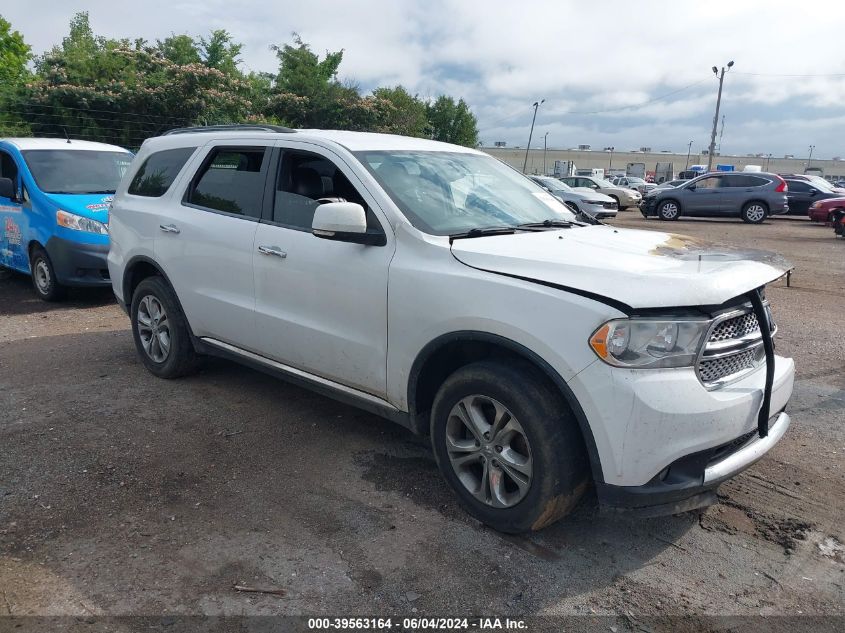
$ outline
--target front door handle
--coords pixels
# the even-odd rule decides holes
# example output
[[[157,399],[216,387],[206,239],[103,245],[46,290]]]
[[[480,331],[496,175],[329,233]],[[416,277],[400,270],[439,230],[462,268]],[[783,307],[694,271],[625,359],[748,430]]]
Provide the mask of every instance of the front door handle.
[[[163,224],[159,226],[160,230],[164,232],[178,234],[180,233],[180,229],[173,224],[162,225]]]
[[[269,246],[261,245],[257,247],[259,252],[265,255],[270,255],[278,257],[283,259],[287,256],[286,252],[282,251],[278,246]]]

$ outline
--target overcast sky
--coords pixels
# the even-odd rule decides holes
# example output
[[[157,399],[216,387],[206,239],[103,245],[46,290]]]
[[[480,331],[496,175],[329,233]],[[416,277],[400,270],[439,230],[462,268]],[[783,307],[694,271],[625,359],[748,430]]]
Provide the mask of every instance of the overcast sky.
[[[365,89],[400,83],[424,97],[446,93],[465,99],[478,117],[482,141],[525,146],[535,100],[546,99],[540,108],[532,146],[540,147],[547,131],[549,147],[614,146],[620,151],[647,146],[684,152],[692,139],[694,152],[708,146],[718,84],[710,67],[736,61],[726,78],[722,106],[725,119],[722,154],[768,153],[806,156],[810,145],[815,145],[814,157],[845,156],[845,52],[840,2],[830,0],[800,3],[772,0],[693,3],[639,0],[635,2],[456,0],[263,1],[245,0],[136,0],[130,3],[111,0],[3,0],[0,12],[39,54],[61,40],[75,11],[88,10],[95,33],[111,37],[163,38],[172,33],[198,35],[223,27],[244,44],[242,68],[274,72],[277,60],[268,45],[288,43],[294,30],[319,53],[344,48],[340,77],[355,80]]]

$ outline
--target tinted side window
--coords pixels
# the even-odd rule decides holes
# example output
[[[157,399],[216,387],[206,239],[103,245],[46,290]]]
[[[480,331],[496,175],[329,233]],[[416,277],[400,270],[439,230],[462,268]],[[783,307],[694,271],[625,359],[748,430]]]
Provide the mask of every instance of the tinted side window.
[[[353,202],[362,205],[365,209],[368,229],[381,231],[381,227],[362,196],[332,161],[320,155],[307,152],[290,151],[283,154],[277,177],[273,207],[273,221],[277,223],[291,228],[311,232],[314,213],[321,200]]]
[[[186,202],[202,207],[222,212],[260,218],[268,155],[265,147],[234,148],[230,147],[218,147],[213,150],[196,176],[186,198]]]
[[[0,151],[0,177],[11,179],[16,188],[18,169],[11,155],[4,151]]]
[[[805,193],[810,191],[811,189],[810,185],[806,181],[798,180],[788,180],[787,182],[788,190],[791,192],[800,192]]]
[[[130,184],[128,190],[129,194],[148,197],[159,197],[165,194],[184,165],[195,151],[196,147],[188,147],[161,151],[150,155],[143,163]]]

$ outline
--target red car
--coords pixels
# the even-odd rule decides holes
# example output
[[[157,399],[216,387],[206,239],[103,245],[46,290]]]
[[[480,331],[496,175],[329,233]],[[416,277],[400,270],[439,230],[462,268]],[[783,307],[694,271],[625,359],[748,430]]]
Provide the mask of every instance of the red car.
[[[841,209],[845,212],[845,197],[838,197],[836,198],[830,198],[819,200],[810,205],[808,212],[809,219],[814,222],[828,223],[832,222],[834,212]]]

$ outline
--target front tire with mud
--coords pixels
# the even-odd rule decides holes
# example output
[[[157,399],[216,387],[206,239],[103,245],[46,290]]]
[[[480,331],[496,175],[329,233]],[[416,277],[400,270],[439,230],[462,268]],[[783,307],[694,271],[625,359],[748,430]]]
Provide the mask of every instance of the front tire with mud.
[[[518,533],[542,529],[568,514],[575,506],[589,484],[589,468],[587,455],[578,425],[564,400],[545,377],[528,364],[481,361],[463,367],[448,377],[438,391],[432,408],[431,437],[434,453],[441,473],[456,493],[463,508],[475,518],[496,530],[507,533]]]

